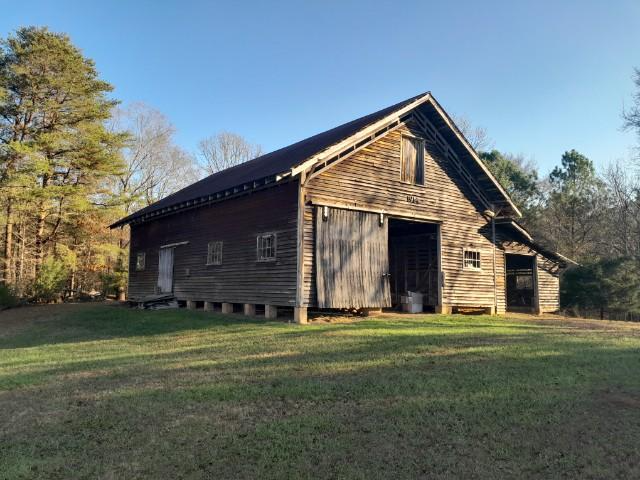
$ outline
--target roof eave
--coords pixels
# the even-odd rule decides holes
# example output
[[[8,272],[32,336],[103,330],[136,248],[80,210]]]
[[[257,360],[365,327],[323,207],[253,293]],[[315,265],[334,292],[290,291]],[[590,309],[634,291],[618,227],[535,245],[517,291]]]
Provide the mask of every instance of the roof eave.
[[[169,214],[197,206],[201,206],[228,199],[237,197],[250,192],[279,184],[290,177],[290,172],[286,171],[247,183],[241,184],[203,196],[198,197],[178,203],[174,205],[170,205],[151,212],[139,214],[136,212],[125,217],[110,225],[110,229],[121,227],[135,222],[140,219],[157,218],[166,216]],[[253,187],[246,187],[252,183]]]
[[[454,133],[462,144],[478,165],[492,182],[504,198],[507,204],[516,215],[517,218],[521,218],[522,214],[518,207],[514,203],[510,196],[480,158],[476,151],[471,145],[464,135],[458,128],[450,117],[435,98],[436,97],[431,96],[431,103]]]

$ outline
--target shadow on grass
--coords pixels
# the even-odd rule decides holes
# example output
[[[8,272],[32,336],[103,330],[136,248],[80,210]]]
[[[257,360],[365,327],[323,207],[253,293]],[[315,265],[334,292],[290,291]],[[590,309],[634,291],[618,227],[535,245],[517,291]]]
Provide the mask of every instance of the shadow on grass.
[[[522,381],[528,382],[531,375],[546,375],[549,371],[570,365],[573,369],[578,360],[585,365],[607,362],[618,359],[622,368],[639,352],[637,348],[623,350],[600,339],[578,339],[541,331],[500,333],[459,331],[441,332],[439,323],[435,333],[431,323],[396,325],[393,335],[368,335],[372,328],[386,332],[394,327],[383,321],[331,326],[324,326],[315,331],[260,321],[256,322],[257,328],[248,330],[246,323],[239,325],[237,320],[226,318],[213,319],[207,316],[203,319],[189,320],[183,329],[167,329],[154,327],[153,332],[159,334],[202,329],[214,326],[211,333],[199,339],[201,343],[178,345],[169,337],[164,343],[148,346],[138,353],[127,353],[127,349],[98,352],[93,359],[93,349],[76,350],[75,355],[56,361],[56,367],[37,368],[41,358],[11,358],[0,362],[0,368],[25,367],[27,371],[2,375],[0,384],[12,389],[18,387],[45,383],[49,380],[89,371],[103,372],[92,379],[103,377],[108,383],[115,379],[169,376],[190,378],[197,371],[217,384],[201,387],[205,390],[223,388],[225,397],[240,400],[255,396],[246,388],[253,388],[263,380],[269,384],[291,385],[298,381],[314,384],[316,377],[324,385],[335,371],[353,372],[353,376],[366,378],[383,367],[399,378],[405,373],[419,368],[420,372],[449,370],[446,374],[449,381],[459,381],[452,377],[461,365],[475,369],[473,374],[481,376],[485,373],[508,372],[528,371]],[[222,387],[218,383],[220,376],[233,377],[233,382]],[[405,326],[423,327],[409,334],[402,333]],[[294,332],[281,332],[280,327],[295,328]],[[135,335],[143,335],[138,328]],[[334,335],[342,331],[345,335]]]
[[[279,323],[255,317],[241,317],[237,315],[226,315],[208,312],[180,310],[146,311],[123,307],[114,307],[96,306],[92,308],[84,308],[75,312],[71,312],[63,318],[57,318],[53,320],[40,320],[17,334],[7,338],[0,338],[0,349],[26,348],[52,344],[74,343],[132,337],[142,337],[178,333],[183,331],[208,329],[214,327],[225,327],[230,334],[245,329],[247,325],[263,325],[267,323]]]
[[[425,326],[446,330],[458,327],[466,329],[477,329],[501,327],[526,331],[534,331],[561,327],[530,325],[500,321],[492,322],[481,316],[478,321],[470,322],[467,317],[459,318],[453,316],[444,321],[437,315],[417,316],[410,319],[399,317],[355,321],[351,323],[323,324],[312,324],[306,327],[293,328],[283,321],[273,321],[258,317],[247,317],[239,314],[225,315],[218,313],[188,310],[147,311],[123,307],[98,305],[90,307],[85,307],[65,314],[62,318],[47,320],[37,319],[31,326],[12,336],[0,339],[0,349],[27,348],[39,346],[133,337],[146,337],[178,333],[191,330],[217,329],[221,332],[232,334],[242,331],[247,332],[247,326],[263,326],[267,324],[272,328],[281,329],[282,335],[301,338],[317,336],[318,329],[325,333],[352,331],[357,332],[366,329],[373,329],[380,332],[395,331],[401,328],[421,328]]]

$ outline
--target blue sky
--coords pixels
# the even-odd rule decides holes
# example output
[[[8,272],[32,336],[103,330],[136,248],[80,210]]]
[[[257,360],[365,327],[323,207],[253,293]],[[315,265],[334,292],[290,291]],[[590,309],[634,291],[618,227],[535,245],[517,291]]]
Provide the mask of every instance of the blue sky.
[[[621,131],[620,109],[631,100],[633,66],[640,66],[640,1],[603,1],[401,1],[275,1],[271,2],[137,1],[85,2],[87,1],[10,1],[0,17],[0,37],[24,25],[47,25],[53,30],[67,32],[86,55],[94,59],[103,78],[116,86],[114,95],[125,103],[142,100],[165,113],[177,128],[177,143],[193,152],[199,139],[223,129],[237,132],[270,151],[429,89],[450,113],[462,114],[488,130],[498,149],[533,157],[544,174],[556,164],[565,150],[576,148],[602,166],[611,160],[628,158],[636,137]]]

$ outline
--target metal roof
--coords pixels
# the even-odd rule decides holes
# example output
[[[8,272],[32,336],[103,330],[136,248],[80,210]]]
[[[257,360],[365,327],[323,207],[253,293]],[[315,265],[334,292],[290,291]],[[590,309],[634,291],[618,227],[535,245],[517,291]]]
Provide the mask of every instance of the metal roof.
[[[247,183],[289,172],[292,168],[310,157],[339,142],[353,135],[367,126],[400,109],[426,94],[426,92],[391,106],[339,126],[241,164],[210,175],[112,224],[110,228],[115,228],[126,224],[151,213],[226,190]]]
[[[109,227],[114,228],[160,215],[172,213],[185,207],[204,204],[209,201],[224,199],[229,195],[270,183],[295,172],[294,168],[310,162],[325,151],[338,148],[350,138],[369,127],[373,128],[388,117],[408,111],[420,111],[428,118],[443,137],[457,152],[461,160],[468,165],[474,182],[491,197],[490,202],[507,213],[520,217],[520,213],[507,194],[448,116],[428,91],[371,114],[362,117],[239,165],[208,176],[114,223]]]

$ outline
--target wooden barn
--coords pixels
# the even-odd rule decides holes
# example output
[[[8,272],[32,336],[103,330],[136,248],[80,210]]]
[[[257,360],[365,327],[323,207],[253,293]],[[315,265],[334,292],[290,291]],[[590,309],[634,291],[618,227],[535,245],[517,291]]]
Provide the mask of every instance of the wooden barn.
[[[129,297],[134,300],[169,292],[189,307],[220,308],[225,312],[242,310],[247,314],[263,313],[273,319],[280,309],[293,309],[296,321],[306,323],[307,309],[364,309],[398,308],[412,291],[425,310],[443,313],[470,307],[481,308],[490,313],[502,313],[510,309],[538,313],[556,311],[559,306],[559,273],[568,260],[539,246],[518,223],[519,210],[433,96],[428,92],[227,170],[209,176],[113,224],[112,228],[131,225]]]

